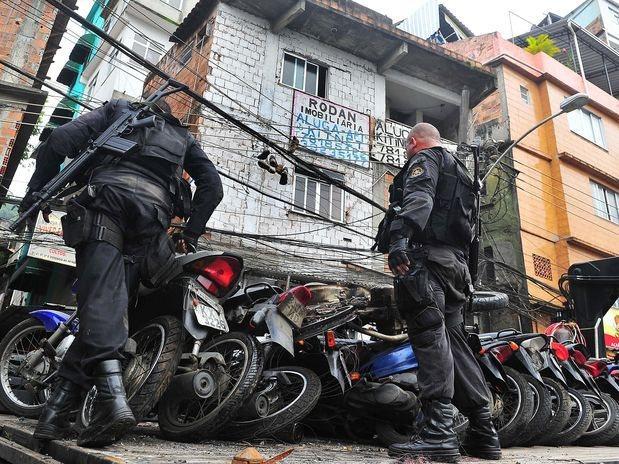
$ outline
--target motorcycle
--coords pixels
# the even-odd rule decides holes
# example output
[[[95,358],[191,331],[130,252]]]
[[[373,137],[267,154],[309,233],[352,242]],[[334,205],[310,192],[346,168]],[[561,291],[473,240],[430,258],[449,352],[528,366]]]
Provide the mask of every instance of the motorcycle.
[[[67,314],[69,308],[48,305],[30,312],[30,317],[18,324],[6,334],[0,342],[0,401],[11,412],[19,416],[35,418],[39,416],[49,395],[61,361],[77,334],[79,327],[76,311]],[[163,316],[148,321],[129,337],[125,350],[126,358],[123,364],[123,377],[129,404],[138,420],[146,416],[154,406],[159,398],[158,391],[165,390],[173,375],[180,356],[182,333],[181,326],[174,318]]]
[[[313,410],[322,393],[322,383],[318,375],[298,360],[305,356],[305,349],[317,335],[347,322],[353,318],[356,307],[345,298],[333,298],[334,293],[339,295],[342,288],[323,284],[312,284],[294,287],[285,292],[265,284],[256,284],[246,288],[243,293],[226,302],[227,311],[235,314],[237,325],[258,337],[265,352],[265,369],[254,393],[243,405],[238,414],[227,424],[224,439],[250,439],[267,436],[274,436],[282,438],[282,434],[297,440],[302,436],[301,420]]]
[[[189,440],[211,435],[230,418],[253,392],[262,372],[263,359],[261,348],[255,338],[245,333],[230,332],[220,301],[237,290],[243,267],[242,258],[225,253],[202,251],[193,254],[176,256],[179,271],[166,286],[154,289],[140,288],[137,300],[129,312],[129,326],[141,328],[132,337],[135,355],[129,357],[124,372],[130,405],[140,405],[135,417],[144,417],[158,401],[159,422],[163,435],[169,438]],[[48,396],[50,383],[55,376],[56,369],[80,327],[75,314],[69,315],[57,308],[50,312],[33,312],[33,317],[15,327],[0,341],[0,398],[14,412],[36,418]],[[78,416],[78,423],[84,427],[90,422],[96,389],[92,389],[87,395]]]

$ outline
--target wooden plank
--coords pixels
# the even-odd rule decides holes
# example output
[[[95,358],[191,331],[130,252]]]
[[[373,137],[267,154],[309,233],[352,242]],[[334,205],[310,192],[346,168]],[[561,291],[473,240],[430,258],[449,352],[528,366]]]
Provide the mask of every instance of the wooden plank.
[[[39,441],[32,436],[32,432],[27,427],[15,424],[5,423],[2,424],[2,433],[7,439],[31,450],[44,453],[65,464],[124,464],[126,461],[122,458],[107,454],[101,451],[79,447],[72,442],[55,440],[53,441]]]
[[[0,463],[5,461],[11,464],[60,464],[60,462],[48,456],[38,453],[5,438],[0,438]]]

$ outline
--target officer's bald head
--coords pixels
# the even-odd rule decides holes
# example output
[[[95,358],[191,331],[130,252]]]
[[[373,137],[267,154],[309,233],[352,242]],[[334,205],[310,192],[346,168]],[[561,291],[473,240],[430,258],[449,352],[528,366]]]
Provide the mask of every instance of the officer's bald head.
[[[437,128],[431,124],[422,122],[415,125],[409,132],[406,142],[406,150],[408,158],[414,155],[423,149],[441,146],[441,137]]]

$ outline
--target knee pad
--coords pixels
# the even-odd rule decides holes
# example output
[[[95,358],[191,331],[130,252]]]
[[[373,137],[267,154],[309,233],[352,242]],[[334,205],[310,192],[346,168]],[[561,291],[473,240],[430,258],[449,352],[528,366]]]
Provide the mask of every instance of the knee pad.
[[[421,347],[429,345],[434,341],[438,333],[443,330],[444,320],[442,312],[435,305],[429,305],[420,311],[410,315],[407,319],[408,330],[410,339],[416,347]]]

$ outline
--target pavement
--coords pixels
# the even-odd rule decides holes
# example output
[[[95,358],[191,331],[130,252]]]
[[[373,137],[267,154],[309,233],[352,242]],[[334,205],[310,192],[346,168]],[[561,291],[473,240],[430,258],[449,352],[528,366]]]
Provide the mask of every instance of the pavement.
[[[207,441],[197,444],[164,441],[160,437],[156,424],[141,424],[118,443],[102,450],[91,450],[77,447],[74,441],[66,440],[43,443],[36,440],[31,436],[36,421],[18,418],[8,415],[0,415],[0,463],[21,464],[149,464],[170,463],[203,464],[230,464],[235,455],[248,446],[253,446],[268,459],[293,447],[292,453],[281,462],[285,464],[316,464],[320,463],[347,464],[353,463],[382,464],[396,464],[396,460],[388,458],[386,449],[374,446],[318,439],[310,437],[298,444],[289,444],[273,441],[243,442]],[[619,447],[542,447],[505,449],[500,464],[539,464],[596,463],[619,464]],[[489,462],[463,457],[460,462],[466,464],[480,464]],[[405,464],[421,464],[423,460],[407,460]]]

